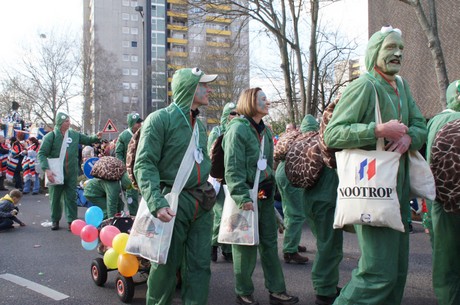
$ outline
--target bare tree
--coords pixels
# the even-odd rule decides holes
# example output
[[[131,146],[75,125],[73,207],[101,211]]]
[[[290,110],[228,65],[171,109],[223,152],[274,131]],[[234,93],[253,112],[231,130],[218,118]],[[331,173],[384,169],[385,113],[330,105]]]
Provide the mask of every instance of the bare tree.
[[[439,100],[443,109],[447,103],[445,93],[449,83],[448,76],[443,53],[437,27],[437,17],[435,0],[425,0],[426,5],[422,5],[422,1],[418,0],[398,0],[413,7],[418,20],[427,39],[429,48],[433,59],[439,90],[440,98]]]
[[[54,124],[56,119],[56,115],[58,111],[65,111],[70,113],[70,100],[79,95],[78,84],[78,70],[80,62],[78,43],[68,32],[60,35],[53,31],[46,35],[40,35],[36,44],[30,46],[26,49],[20,65],[4,69],[5,74],[10,84],[11,88],[21,95],[22,102],[21,107],[30,107],[30,119]]]

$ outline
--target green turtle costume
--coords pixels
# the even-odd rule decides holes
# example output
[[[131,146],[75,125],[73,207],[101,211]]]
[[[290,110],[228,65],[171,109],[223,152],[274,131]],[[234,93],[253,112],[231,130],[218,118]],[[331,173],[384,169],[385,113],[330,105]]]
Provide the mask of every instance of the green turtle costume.
[[[432,227],[430,230],[433,252],[433,286],[439,305],[453,305],[460,304],[460,263],[459,259],[460,255],[460,215],[446,212],[440,203],[427,200],[427,205],[431,211]],[[433,117],[428,123],[427,158],[429,163],[431,159],[431,148],[437,133],[444,125],[452,121],[460,119],[460,80],[450,83],[446,92],[447,104],[447,109]]]
[[[425,120],[412,97],[409,86],[405,80],[396,78],[397,89],[393,88],[391,84],[386,80],[376,66],[379,56],[385,56],[387,52],[394,52],[392,58],[402,53],[398,43],[392,50],[381,48],[386,38],[395,39],[402,44],[401,32],[390,27],[385,27],[372,35],[368,43],[365,61],[366,67],[368,72],[349,84],[336,107],[324,133],[324,140],[328,147],[340,149],[357,148],[368,150],[375,150],[377,139],[375,135],[376,122],[374,113],[375,101],[375,89],[378,95],[382,121],[398,120],[408,127],[407,135],[412,139],[409,150],[419,150],[426,140],[427,131]],[[409,179],[407,153],[403,153],[400,159],[397,180],[397,190],[400,206],[402,221],[405,227],[405,234],[389,228],[355,225],[358,240],[361,252],[361,256],[357,269],[353,270],[351,280],[342,290],[334,305],[341,305],[348,304],[359,305],[386,304],[397,305],[401,303],[407,275],[409,246],[408,219],[410,211],[409,204]]]
[[[126,171],[122,177],[120,181],[112,181],[96,178],[89,179],[86,183],[84,187],[84,194],[85,198],[95,205],[99,206],[104,213],[104,219],[114,217],[118,213],[123,210],[124,203],[120,197],[120,193],[121,191],[130,189],[132,185],[127,173]]]
[[[222,185],[217,194],[216,203],[213,208],[214,218],[213,222],[212,239],[212,246],[215,247],[220,246],[223,254],[227,258],[231,252],[231,245],[227,244],[219,244],[217,240],[220,226],[223,208],[225,197],[224,191]],[[214,143],[217,138],[221,135],[225,133],[226,127],[228,123],[228,119],[230,112],[235,111],[236,105],[232,102],[225,104],[222,113],[219,126],[215,126],[211,131],[208,137],[208,145],[207,149],[210,156],[211,154],[211,150]]]
[[[97,135],[88,136],[78,132],[69,128],[68,132],[67,145],[65,159],[63,163],[64,171],[64,185],[55,185],[49,186],[49,198],[51,206],[51,222],[59,222],[62,216],[62,203],[64,205],[67,222],[70,224],[73,220],[77,219],[77,197],[76,193],[77,179],[79,168],[78,158],[79,154],[79,144],[90,145],[98,141]],[[49,170],[48,158],[59,158],[61,147],[64,137],[60,130],[61,126],[69,117],[66,113],[58,112],[56,118],[56,124],[53,132],[47,133],[44,137],[37,156],[43,171]]]
[[[183,190],[180,195],[172,239],[166,264],[160,265],[153,262],[149,274],[146,304],[171,304],[175,293],[176,285],[176,272],[180,269],[182,278],[181,292],[183,304],[207,304],[209,284],[211,274],[210,267],[211,234],[212,226],[212,213],[201,208],[196,199],[186,190],[196,188],[207,183],[211,165],[206,149],[207,145],[207,136],[206,129],[202,122],[195,117],[197,111],[191,111],[192,102],[201,77],[205,74],[196,68],[192,69],[186,68],[175,71],[172,81],[173,103],[167,107],[151,113],[145,120],[141,128],[141,134],[136,155],[134,170],[142,197],[146,200],[149,209],[155,218],[159,209],[170,206],[164,196],[170,192],[182,160],[190,141],[194,125],[198,123],[199,139],[197,146],[203,150],[203,159],[200,164],[195,163]]]
[[[306,220],[305,207],[305,189],[294,187],[286,176],[285,169],[285,159],[279,162],[276,171],[276,183],[282,199],[282,203],[284,218],[284,223],[286,228],[284,232],[283,253],[288,254],[293,254],[298,252],[298,247],[300,243],[303,225]],[[318,124],[314,117],[310,115],[306,115],[303,119],[301,125],[301,132],[303,133],[318,129]],[[309,259],[305,258],[305,263]]]
[[[143,122],[138,113],[129,113],[127,117],[128,128],[121,132],[117,140],[115,153],[117,158],[121,160],[126,164],[126,157],[127,153],[128,145],[130,141],[133,136],[133,126],[137,123]],[[139,193],[136,189],[132,188],[126,191],[127,196],[128,206],[130,215],[136,215],[137,213],[139,202]]]
[[[330,300],[335,299],[339,280],[339,265],[343,257],[342,246],[343,248],[343,234],[342,230],[334,230],[333,226],[336,203],[338,182],[338,177],[335,170],[328,167],[324,166],[316,184],[311,188],[304,191],[303,198],[307,220],[310,226],[312,232],[316,239],[316,246],[317,250],[313,264],[311,273],[313,286],[317,299]],[[312,115],[307,115],[302,121],[300,129],[302,133],[319,130],[319,125]]]
[[[263,125],[263,120],[257,127],[264,127],[259,132],[245,117],[233,119],[227,127],[223,141],[225,172],[225,178],[230,194],[240,209],[244,203],[251,202],[250,193],[256,174],[262,136],[264,136],[264,150],[263,154],[267,160],[267,168],[260,173],[259,190],[263,184],[273,185],[271,194],[267,194],[267,198],[258,200],[259,236],[259,246],[232,245],[233,263],[235,282],[235,293],[240,296],[248,296],[253,294],[254,286],[251,278],[256,265],[258,249],[264,275],[266,288],[273,293],[281,293],[286,291],[284,276],[278,255],[277,236],[277,225],[274,208],[274,194],[273,190],[275,182],[273,168],[273,149],[274,145],[271,131]]]

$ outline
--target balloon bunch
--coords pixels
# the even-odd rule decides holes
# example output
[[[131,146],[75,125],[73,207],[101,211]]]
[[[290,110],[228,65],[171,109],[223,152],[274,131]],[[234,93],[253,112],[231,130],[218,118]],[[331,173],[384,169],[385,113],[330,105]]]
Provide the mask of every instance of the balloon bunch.
[[[104,254],[103,260],[108,269],[118,269],[119,273],[126,277],[131,277],[135,275],[139,268],[139,262],[135,256],[126,252],[125,250],[129,235],[126,233],[121,233],[119,229],[112,225],[104,226],[99,232],[97,228],[101,223],[103,218],[103,212],[98,206],[92,206],[85,212],[85,221],[77,219],[72,222],[71,227],[72,233],[80,236],[82,240],[81,242],[84,249],[88,250],[92,250],[96,248],[100,240],[108,249]]]

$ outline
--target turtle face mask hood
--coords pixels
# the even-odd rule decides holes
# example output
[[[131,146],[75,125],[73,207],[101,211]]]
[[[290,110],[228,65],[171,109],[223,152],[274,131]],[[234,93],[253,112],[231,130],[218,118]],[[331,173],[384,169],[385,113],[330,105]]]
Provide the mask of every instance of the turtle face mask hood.
[[[56,122],[55,129],[61,130],[60,129],[62,125],[69,117],[68,115],[62,112],[58,112],[56,118]]]
[[[217,75],[207,75],[202,71],[198,68],[184,68],[178,70],[174,73],[171,85],[172,90],[172,94],[174,102],[184,113],[188,113],[190,110],[198,83],[205,83],[213,81],[217,78]]]
[[[139,114],[137,113],[131,113],[127,115],[127,119],[128,127],[131,128],[138,122],[142,122],[142,120]]]
[[[372,71],[376,64],[379,51],[386,37],[392,33],[397,33],[402,36],[401,30],[392,28],[394,27],[389,25],[381,28],[381,30],[373,34],[370,39],[369,39],[365,57],[365,65],[368,72]]]
[[[309,132],[312,131],[318,131],[319,129],[319,124],[313,116],[309,114],[307,114],[303,119],[300,127],[300,131],[303,133]]]
[[[232,111],[236,111],[236,104],[232,102],[231,102],[229,103],[228,103],[224,106],[220,121],[220,123],[222,131],[225,131],[227,123],[228,123],[228,118],[229,116]]]
[[[446,91],[447,107],[448,108],[453,110],[457,112],[460,112],[460,80],[456,80],[449,85]]]

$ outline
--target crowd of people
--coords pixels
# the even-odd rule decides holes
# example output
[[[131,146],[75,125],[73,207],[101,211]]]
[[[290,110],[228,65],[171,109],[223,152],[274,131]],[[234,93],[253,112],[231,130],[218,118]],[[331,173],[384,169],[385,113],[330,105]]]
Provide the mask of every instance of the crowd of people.
[[[367,72],[345,89],[324,132],[324,142],[329,148],[374,150],[378,138],[385,138],[386,150],[400,153],[396,190],[399,198],[401,217],[405,230],[401,232],[390,228],[361,225],[353,226],[362,254],[349,282],[342,288],[338,287],[343,238],[342,230],[333,228],[334,217],[339,179],[335,170],[325,167],[314,186],[308,189],[295,188],[287,178],[284,169],[284,161],[274,164],[274,135],[263,119],[268,114],[270,102],[261,88],[244,89],[236,103],[228,103],[224,106],[220,125],[207,134],[204,124],[197,118],[201,107],[206,107],[212,90],[209,84],[217,79],[219,75],[209,75],[197,68],[179,69],[174,73],[171,86],[174,102],[167,107],[150,114],[144,121],[135,113],[128,115],[128,127],[115,141],[101,142],[101,133],[88,136],[69,129],[70,122],[68,114],[59,113],[54,131],[47,133],[41,144],[33,138],[23,141],[13,138],[6,141],[0,136],[2,156],[8,154],[8,166],[2,161],[1,191],[5,177],[13,179],[18,190],[0,201],[12,218],[14,206],[23,194],[39,192],[37,166],[42,169],[48,183],[51,207],[52,230],[58,230],[63,204],[68,225],[77,218],[75,187],[79,165],[79,148],[82,161],[94,156],[113,156],[126,162],[128,144],[135,133],[140,130],[134,171],[139,191],[130,188],[126,176],[124,185],[129,191],[131,215],[136,215],[140,195],[153,216],[164,222],[175,221],[166,264],[152,263],[149,274],[146,304],[171,304],[176,288],[176,273],[181,272],[181,296],[184,304],[207,304],[212,261],[217,261],[219,247],[225,260],[232,262],[237,304],[259,305],[253,295],[255,290],[252,277],[259,254],[270,305],[298,304],[299,298],[289,294],[278,253],[278,227],[274,206],[275,191],[281,194],[286,228],[283,245],[283,258],[286,263],[306,264],[310,259],[299,253],[307,250],[299,243],[303,224],[308,223],[316,240],[317,250],[311,273],[316,305],[360,305],[401,304],[408,270],[409,249],[410,201],[407,154],[409,150],[420,150],[427,140],[432,142],[438,130],[446,123],[459,118],[460,86],[458,81],[448,89],[449,112],[435,117],[427,128],[426,121],[412,97],[407,81],[397,76],[401,66],[404,45],[401,31],[388,25],[372,35],[368,43],[365,61]],[[459,228],[460,217],[448,213],[435,201],[428,204],[432,214],[433,267],[433,286],[440,305],[460,304],[459,236],[453,228]],[[259,243],[255,245],[219,244],[218,235],[225,198],[222,185],[227,187],[231,197],[241,210],[257,211]],[[220,179],[210,177],[213,144],[220,135],[224,155],[225,177]],[[166,196],[172,189],[176,179],[186,179],[185,186],[180,192],[177,210],[172,209]],[[216,203],[212,209],[202,202],[205,198],[193,196],[205,189],[209,180],[216,188]],[[106,204],[111,216],[120,209],[116,199],[119,188],[104,200],[106,188],[101,188],[101,205]],[[186,178],[177,176],[189,147],[193,147],[193,165],[190,173]],[[56,174],[48,160],[63,157],[64,183],[55,185]],[[319,124],[313,116],[307,114],[300,125],[300,133],[317,132]],[[379,102],[382,124],[375,122],[375,104]],[[252,186],[257,183],[259,187],[258,199],[251,197]],[[290,124],[286,130],[297,128]]]

